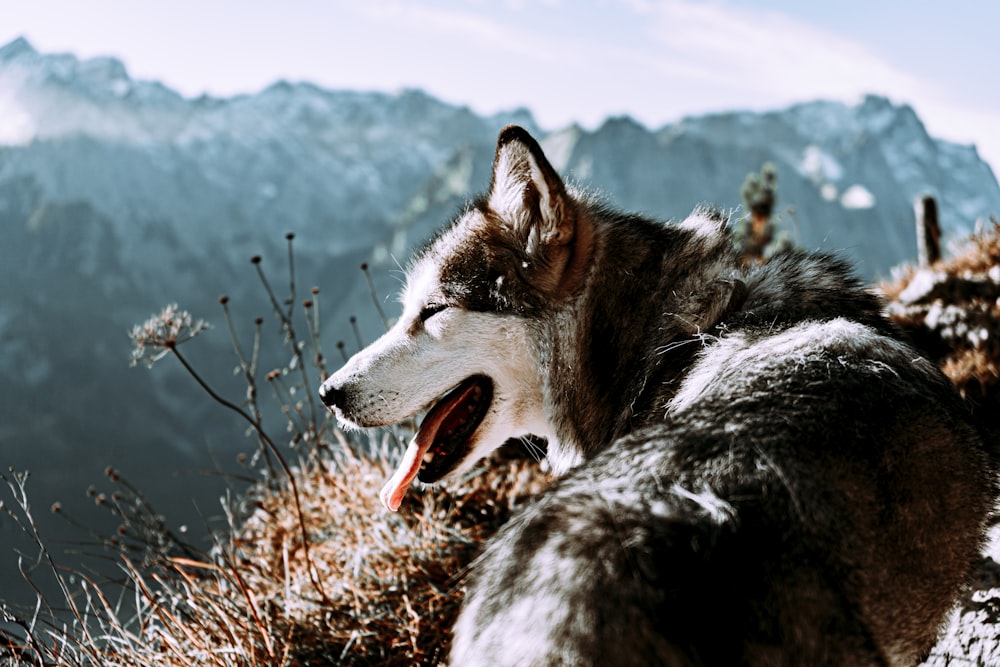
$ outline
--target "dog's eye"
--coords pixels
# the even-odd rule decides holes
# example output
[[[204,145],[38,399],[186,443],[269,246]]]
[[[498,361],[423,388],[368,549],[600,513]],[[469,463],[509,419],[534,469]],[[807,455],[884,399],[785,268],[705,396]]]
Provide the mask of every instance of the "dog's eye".
[[[441,304],[429,304],[420,311],[419,318],[421,322],[425,322],[436,314],[446,309],[448,306]]]

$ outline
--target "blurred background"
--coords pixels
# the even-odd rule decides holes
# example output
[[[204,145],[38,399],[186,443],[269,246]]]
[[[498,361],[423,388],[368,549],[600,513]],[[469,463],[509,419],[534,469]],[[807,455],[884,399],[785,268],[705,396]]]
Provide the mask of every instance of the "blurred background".
[[[621,208],[678,219],[703,202],[746,215],[741,189],[748,174],[772,170],[776,177],[775,230],[786,242],[845,253],[871,282],[916,256],[913,204],[920,195],[937,199],[945,241],[962,238],[1000,212],[1000,191],[993,168],[1000,164],[1000,55],[995,46],[1000,4],[983,2],[922,3],[599,0],[367,2],[136,2],[0,1],[0,472],[31,470],[28,492],[42,535],[71,561],[89,550],[87,534],[48,511],[53,501],[81,525],[114,528],[114,519],[93,504],[111,465],[139,489],[170,524],[207,548],[207,530],[221,514],[220,496],[239,493],[250,482],[236,458],[257,448],[238,418],[209,400],[173,360],[130,369],[128,330],[171,301],[215,326],[183,349],[216,390],[239,403],[246,391],[218,300],[225,293],[244,346],[252,340],[255,318],[262,317],[262,372],[287,366],[290,355],[250,258],[257,257],[277,293],[288,294],[288,232],[292,232],[298,300],[319,287],[321,338],[331,364],[383,330],[371,293],[390,317],[408,253],[487,185],[496,132],[506,123],[519,122],[539,137],[552,162],[571,182],[600,191]],[[9,515],[0,512],[0,599],[26,604],[34,598],[18,571],[18,553],[36,554]],[[374,290],[358,267],[368,263]]]

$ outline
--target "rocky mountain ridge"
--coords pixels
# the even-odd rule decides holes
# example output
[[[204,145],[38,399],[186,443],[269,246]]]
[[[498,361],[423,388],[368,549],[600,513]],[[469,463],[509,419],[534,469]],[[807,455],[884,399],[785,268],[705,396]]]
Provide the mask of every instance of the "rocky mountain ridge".
[[[33,469],[39,502],[75,497],[110,464],[120,467],[162,507],[176,501],[176,486],[194,470],[215,466],[207,451],[224,462],[253,444],[238,435],[243,427],[212,403],[177,368],[128,369],[128,329],[170,301],[220,325],[190,346],[194,358],[223,391],[238,399],[242,392],[216,300],[226,292],[237,321],[249,333],[254,316],[263,316],[274,367],[288,362],[249,258],[256,254],[280,291],[287,264],[286,232],[295,232],[295,260],[301,295],[314,285],[321,288],[324,343],[332,359],[337,340],[356,340],[347,318],[357,314],[361,338],[371,338],[382,328],[358,264],[370,263],[376,293],[386,299],[398,289],[398,263],[487,183],[496,134],[505,123],[520,123],[537,135],[556,166],[573,182],[602,192],[619,207],[677,219],[702,202],[738,210],[742,178],[768,160],[779,169],[779,230],[801,245],[845,252],[871,280],[915,255],[911,202],[920,193],[938,197],[945,236],[965,236],[978,220],[1000,212],[1000,185],[974,149],[930,138],[913,109],[872,95],[854,106],[820,101],[766,113],[724,112],[649,129],[626,117],[612,118],[593,131],[576,126],[546,133],[525,109],[484,117],[413,90],[385,93],[326,90],[308,83],[278,82],[254,95],[187,99],[159,83],[133,80],[120,60],[39,53],[23,38],[0,48],[0,353],[0,449],[4,464]],[[220,486],[188,484],[204,512],[215,513]],[[201,520],[193,508],[164,507],[186,522]],[[0,542],[15,530],[0,519]],[[0,559],[4,574],[17,571]]]

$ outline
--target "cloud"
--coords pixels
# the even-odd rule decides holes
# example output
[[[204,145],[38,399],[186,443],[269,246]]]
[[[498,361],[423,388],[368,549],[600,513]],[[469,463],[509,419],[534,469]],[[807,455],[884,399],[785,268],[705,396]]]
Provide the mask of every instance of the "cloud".
[[[463,3],[470,6],[463,9],[449,9],[417,3],[392,0],[377,0],[363,3],[355,2],[345,2],[341,4],[343,10],[383,24],[391,24],[394,30],[402,28],[416,37],[416,41],[424,41],[433,44],[433,40],[444,38],[456,40],[455,44],[475,43],[477,47],[520,56],[526,56],[541,62],[554,62],[560,56],[559,41],[536,34],[515,25],[499,20],[496,14],[486,15],[487,8],[477,3]],[[501,11],[521,11],[520,2],[512,1],[500,7]],[[467,57],[467,52],[457,47],[454,53],[455,58]]]
[[[684,114],[736,108],[766,109],[818,98],[855,102],[864,93],[878,93],[914,107],[934,136],[963,143],[976,143],[983,158],[1000,168],[1000,113],[993,109],[974,108],[956,101],[942,85],[892,64],[864,43],[779,12],[759,9],[749,10],[718,2],[697,2],[690,0],[617,0],[619,5],[641,18],[645,40],[630,38],[631,46],[616,45],[615,50],[628,49],[627,55],[619,52],[614,57],[640,63],[663,78],[660,89],[684,91],[693,96]]]
[[[495,3],[468,0],[429,4],[386,0],[339,4],[339,10],[382,26],[385,34],[372,34],[374,40],[394,41],[416,58],[418,49],[438,54],[439,72],[427,71],[420,74],[435,89],[468,87],[484,96],[530,92],[529,106],[552,118],[562,106],[562,123],[574,112],[576,120],[593,121],[612,113],[630,112],[647,122],[658,125],[682,114],[730,108],[767,108],[821,97],[853,101],[868,92],[886,93],[900,100],[921,96],[928,87],[920,79],[889,64],[857,42],[777,12],[741,9],[720,3],[685,0],[607,0],[560,7],[555,1],[527,8],[518,0]],[[495,87],[491,92],[482,81],[444,81],[456,61],[476,61],[481,75]],[[496,84],[516,70],[516,86],[503,91]]]
[[[253,2],[239,9],[238,29],[230,29],[234,11],[227,5],[179,0],[151,16],[144,6],[119,0],[98,0],[105,11],[95,13],[74,3],[41,0],[20,4],[0,32],[27,31],[42,50],[68,50],[82,54],[113,53],[122,57],[136,76],[161,80],[191,96],[206,91],[220,95],[255,91],[278,78],[311,81],[326,87],[385,90],[416,86],[444,99],[488,114],[522,105],[531,109],[544,127],[555,129],[575,121],[594,127],[610,115],[628,114],[653,127],[690,115],[735,109],[770,109],[819,98],[853,102],[870,91],[913,106],[935,136],[978,145],[984,156],[1000,167],[1000,111],[988,106],[989,96],[960,99],[953,88],[972,89],[976,84],[954,82],[955,77],[932,80],[928,70],[907,69],[907,56],[897,47],[891,62],[877,50],[883,47],[778,11],[748,8],[735,0],[443,0],[408,1],[400,0],[292,0],[281,5]],[[941,78],[964,67],[942,34],[933,71]],[[933,21],[937,13],[913,10],[910,22]],[[875,34],[892,26],[872,23],[854,34]],[[116,16],[113,24],[92,18],[98,14]],[[66,21],[51,22],[52,13],[69,16]]]
[[[621,5],[644,17],[647,35],[655,46],[652,50],[668,69],[674,69],[678,61],[686,63],[713,84],[728,87],[735,91],[757,91],[761,98],[804,99],[816,96],[839,97],[886,90],[913,94],[925,87],[920,79],[887,63],[860,43],[777,12],[765,10],[750,11],[712,2],[694,2],[687,0],[620,0]]]
[[[553,128],[575,121],[594,126],[609,115],[627,113],[654,127],[686,115],[731,109],[769,109],[819,98],[855,103],[865,93],[877,93],[914,106],[935,136],[967,143],[976,142],[985,158],[1000,166],[1000,113],[953,103],[943,87],[917,73],[896,66],[861,41],[777,11],[737,7],[728,2],[683,0],[586,0],[572,5],[553,0],[546,2],[459,0],[429,4],[381,0],[367,3],[344,3],[341,8],[388,28],[384,39],[405,40],[409,49],[435,52],[436,71],[424,71],[414,84],[488,112],[519,105],[530,107],[544,124]]]

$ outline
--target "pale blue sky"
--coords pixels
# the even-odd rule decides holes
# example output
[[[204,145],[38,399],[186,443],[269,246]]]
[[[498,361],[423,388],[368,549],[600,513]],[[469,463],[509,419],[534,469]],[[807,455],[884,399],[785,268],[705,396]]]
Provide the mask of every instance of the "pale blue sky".
[[[976,145],[997,170],[1000,162],[1000,4],[997,0],[929,2],[839,0],[835,3],[794,0],[427,0],[274,0],[144,2],[133,0],[0,0],[0,45],[23,34],[41,51],[119,56],[136,78],[156,79],[186,95],[255,92],[277,79],[306,80],[331,88],[389,90],[417,86],[449,102],[465,104],[482,113],[525,105],[550,130],[575,121],[592,128],[610,114],[626,113],[651,126],[710,111],[774,108],[819,97],[850,102],[871,91],[914,106],[935,136]]]

